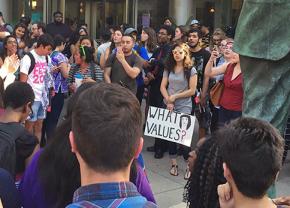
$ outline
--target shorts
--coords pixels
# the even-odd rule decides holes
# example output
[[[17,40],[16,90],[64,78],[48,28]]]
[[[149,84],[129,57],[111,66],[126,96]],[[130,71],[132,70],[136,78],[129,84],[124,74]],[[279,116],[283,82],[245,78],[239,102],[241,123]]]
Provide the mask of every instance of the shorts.
[[[36,122],[37,120],[41,120],[45,119],[46,115],[46,113],[41,102],[42,101],[34,101],[32,107],[32,114],[28,117],[28,121],[32,122]]]

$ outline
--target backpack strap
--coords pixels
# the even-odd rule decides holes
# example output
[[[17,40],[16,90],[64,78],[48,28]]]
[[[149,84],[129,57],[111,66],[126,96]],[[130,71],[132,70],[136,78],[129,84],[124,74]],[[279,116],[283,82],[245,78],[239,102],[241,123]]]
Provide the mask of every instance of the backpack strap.
[[[29,57],[31,61],[30,67],[29,68],[28,75],[31,74],[31,73],[33,70],[35,66],[35,59],[32,53],[30,52],[27,53],[27,54]],[[46,63],[48,64],[49,63],[48,56],[44,57],[46,58]]]
[[[29,57],[31,61],[30,67],[29,68],[28,75],[31,74],[31,73],[33,70],[35,66],[35,59],[32,53],[30,52],[27,53],[27,54]]]

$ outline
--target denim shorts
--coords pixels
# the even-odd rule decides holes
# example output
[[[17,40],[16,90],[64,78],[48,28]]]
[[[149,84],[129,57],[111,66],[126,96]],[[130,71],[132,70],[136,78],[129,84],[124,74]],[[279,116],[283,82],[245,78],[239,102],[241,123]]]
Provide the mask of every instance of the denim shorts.
[[[45,119],[46,115],[46,113],[42,105],[41,101],[34,101],[33,105],[32,106],[32,114],[28,117],[28,121],[33,122],[38,121],[36,120],[41,120]]]

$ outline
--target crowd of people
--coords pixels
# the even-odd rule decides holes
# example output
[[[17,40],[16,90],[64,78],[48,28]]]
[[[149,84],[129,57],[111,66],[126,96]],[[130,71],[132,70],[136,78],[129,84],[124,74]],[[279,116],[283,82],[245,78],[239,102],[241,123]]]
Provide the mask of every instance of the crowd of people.
[[[194,19],[189,25],[175,25],[172,18],[166,18],[158,29],[143,27],[140,31],[127,24],[105,28],[101,34],[101,44],[89,36],[89,27],[84,23],[74,30],[63,23],[63,13],[55,12],[53,22],[46,25],[42,23],[31,23],[29,17],[22,17],[14,27],[6,24],[0,12],[0,140],[0,196],[4,207],[72,207],[158,207],[146,175],[145,164],[141,153],[143,145],[142,133],[144,129],[140,105],[145,105],[145,117],[150,106],[195,116],[197,120],[197,133],[193,139],[198,141],[194,147],[188,147],[156,138],[154,145],[147,148],[148,152],[154,152],[154,158],[161,159],[168,150],[170,158],[168,171],[172,177],[179,175],[177,156],[182,154],[187,164],[184,177],[187,182],[184,191],[184,200],[190,208],[235,207],[282,207],[290,204],[290,199],[286,198],[269,199],[267,192],[274,183],[287,153],[283,139],[275,128],[266,122],[251,118],[241,118],[244,97],[243,84],[243,71],[240,64],[239,54],[233,51],[234,39],[233,34],[217,28],[213,31],[207,26]],[[223,86],[218,102],[214,102],[210,92],[218,85]]]

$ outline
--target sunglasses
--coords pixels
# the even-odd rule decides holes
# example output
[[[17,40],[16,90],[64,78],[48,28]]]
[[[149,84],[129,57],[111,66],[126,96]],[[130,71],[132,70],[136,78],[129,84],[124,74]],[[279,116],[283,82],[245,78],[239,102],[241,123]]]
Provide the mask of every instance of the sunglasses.
[[[175,55],[180,54],[178,55],[183,55],[184,53],[184,51],[180,50],[174,50],[171,52]]]

